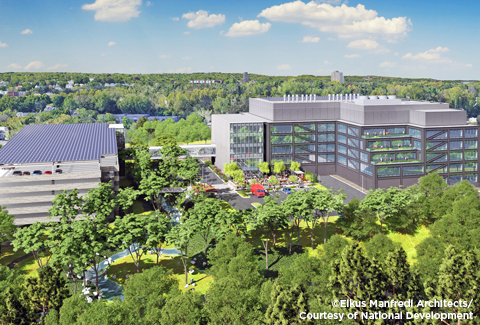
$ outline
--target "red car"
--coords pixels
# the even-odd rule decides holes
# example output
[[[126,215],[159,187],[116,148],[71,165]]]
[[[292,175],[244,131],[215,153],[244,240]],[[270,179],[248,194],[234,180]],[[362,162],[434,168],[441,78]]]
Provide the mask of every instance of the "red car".
[[[46,175],[50,175],[53,173],[50,171],[45,171],[44,175],[45,174]]]
[[[265,192],[264,187],[258,184],[253,184],[251,187],[251,189],[252,193],[258,197],[263,197],[265,196]]]

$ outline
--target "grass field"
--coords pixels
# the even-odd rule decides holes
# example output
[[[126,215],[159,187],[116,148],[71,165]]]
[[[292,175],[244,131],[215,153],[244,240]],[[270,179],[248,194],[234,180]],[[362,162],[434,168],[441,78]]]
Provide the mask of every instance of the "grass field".
[[[33,256],[31,256],[15,265],[14,269],[16,269],[20,271],[20,273],[28,277],[34,277],[38,276],[37,269],[38,271],[39,267]],[[43,265],[45,265],[48,259],[48,257],[43,257],[42,259]]]
[[[418,228],[415,234],[411,235],[412,234],[406,234],[397,232],[393,232],[387,235],[392,241],[400,243],[406,252],[409,263],[415,263],[416,259],[416,255],[415,246],[417,245],[426,238],[429,237],[430,233],[429,229],[423,225],[422,227]]]
[[[252,203],[252,207],[253,205],[256,209],[257,208],[261,207],[261,204],[257,202],[253,202],[255,203]]]
[[[245,198],[249,198],[251,197],[244,192],[246,191],[237,191],[237,192],[241,197]]]

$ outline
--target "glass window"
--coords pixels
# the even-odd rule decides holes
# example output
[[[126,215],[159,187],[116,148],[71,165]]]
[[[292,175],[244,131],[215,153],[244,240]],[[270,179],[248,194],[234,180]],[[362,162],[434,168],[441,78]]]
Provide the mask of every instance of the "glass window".
[[[465,140],[465,149],[477,149],[477,140]]]
[[[395,127],[391,128],[387,128],[387,135],[401,135],[405,134],[405,130],[407,130],[403,127]]]
[[[321,163],[330,163],[335,162],[335,154],[321,154],[319,155],[318,156],[318,162]]]
[[[377,170],[377,176],[380,177],[391,177],[400,176],[400,167],[378,167]]]
[[[443,131],[441,130],[427,130],[426,133],[426,137],[428,138],[432,137],[437,134]]]
[[[346,155],[347,153],[347,149],[346,147],[342,145],[338,145],[338,152]]]
[[[397,140],[392,140],[392,148],[396,148],[409,147],[411,146],[411,143],[409,139],[401,139]]]
[[[335,152],[335,144],[319,144],[318,147],[318,152]]]
[[[442,133],[434,137],[433,139],[447,139],[448,137],[447,132],[443,132],[445,133]]]
[[[362,163],[360,164],[361,172],[371,176],[373,175],[372,168],[372,167]]]
[[[293,138],[292,135],[271,135],[271,144],[277,144],[288,143],[292,143]]]
[[[344,135],[339,134],[338,137],[338,142],[345,144],[347,143],[347,137]]]
[[[450,141],[450,150],[459,150],[463,149],[463,141]]]
[[[463,159],[463,152],[450,152],[449,155],[449,161],[462,161]]]
[[[360,145],[360,149],[362,149],[363,151],[364,147],[364,141],[362,140],[359,141]]]
[[[449,176],[449,184],[452,185],[453,185],[457,183],[462,181],[462,175],[453,175]]]
[[[413,143],[414,141],[414,148],[418,150],[421,150],[422,148],[422,146],[421,141],[414,140]]]
[[[406,160],[415,160],[416,158],[416,153],[412,152],[398,152],[397,155],[396,159],[397,161]]]
[[[477,151],[465,151],[465,160],[477,160]]]
[[[432,161],[433,163],[438,162],[446,162],[447,160],[447,155],[445,155],[447,154],[443,155],[436,159]]]
[[[303,145],[301,146],[295,146],[295,153],[310,153],[311,151],[315,151],[315,145]]]
[[[292,125],[271,125],[271,133],[292,133]]]
[[[477,128],[473,129],[474,128],[470,129],[465,129],[465,137],[468,138],[473,138],[477,137]]]
[[[296,155],[295,157],[295,161],[302,163],[302,164],[315,163],[315,155],[313,154],[309,155]]]
[[[426,144],[426,149],[432,151],[438,151],[447,150],[447,144],[446,142],[436,141],[427,141]],[[430,150],[430,149],[434,147],[435,147],[434,149]]]
[[[420,130],[413,128],[409,128],[409,133],[412,137],[420,139],[422,138],[421,135],[421,130]]]
[[[272,146],[271,149],[271,153],[274,154],[285,154],[292,153],[292,145],[289,145],[285,146]]]
[[[434,164],[436,165],[427,165],[426,168],[427,173],[434,171],[436,171],[438,173],[446,173],[447,171],[447,166],[439,164]]]
[[[427,161],[435,158],[440,156],[440,154],[438,153],[427,153],[426,155],[426,159]]]
[[[477,171],[477,163],[469,162],[467,163],[465,163],[465,171]]]
[[[449,167],[449,171],[452,172],[462,172],[463,170],[463,164],[450,164]]]
[[[296,127],[294,128],[295,132],[310,132],[315,131],[315,124],[299,124],[294,126]]]
[[[318,142],[335,142],[335,133],[321,133],[319,134],[318,135]]]
[[[348,167],[350,167],[350,168],[358,170],[359,168],[359,162],[356,161],[352,159],[348,159]]]
[[[349,148],[348,151],[348,155],[349,157],[353,157],[358,159],[359,157],[359,151],[354,149]]]
[[[338,131],[342,133],[347,133],[347,126],[343,124],[338,124]]]
[[[337,155],[338,163],[343,165],[346,166],[347,164],[347,159],[346,157],[341,155]]]
[[[348,134],[352,136],[359,136],[359,129],[357,127],[349,126],[348,129]]]
[[[318,132],[331,131],[335,131],[335,124],[333,123],[318,123]]]
[[[380,154],[376,154],[372,155],[372,161],[377,162],[394,161],[395,161],[395,154],[393,153],[382,153]]]
[[[311,141],[315,141],[315,135],[313,134],[303,134],[302,137],[295,136],[295,143],[305,143]]]
[[[369,162],[368,158],[368,154],[363,152],[360,152],[360,159],[364,162]]]
[[[449,131],[450,133],[450,138],[463,138],[463,130],[459,129],[453,129]]]
[[[477,174],[465,174],[464,179],[472,183],[477,182]]]
[[[290,164],[292,160],[292,156],[273,156],[271,161],[272,163],[272,164],[276,161],[282,161],[286,164]]]
[[[355,147],[359,147],[359,140],[351,138],[348,138],[348,145]]]
[[[370,137],[381,136],[385,135],[385,129],[381,128],[375,128],[371,129],[364,129],[363,131],[363,135],[367,137]]]
[[[402,174],[403,176],[418,175],[423,175],[424,173],[424,167],[423,165],[420,165],[416,166],[403,166],[402,169]]]
[[[386,140],[381,140],[377,141],[368,141],[368,148],[372,149],[389,148],[390,146],[390,141]]]

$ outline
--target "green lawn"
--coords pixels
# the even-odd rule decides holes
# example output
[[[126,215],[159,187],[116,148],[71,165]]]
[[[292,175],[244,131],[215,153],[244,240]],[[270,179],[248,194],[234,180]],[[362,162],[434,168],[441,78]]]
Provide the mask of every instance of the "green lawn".
[[[421,226],[413,235],[409,234],[405,234],[397,232],[393,232],[387,235],[392,241],[400,243],[406,252],[409,263],[415,263],[416,259],[416,255],[415,246],[417,245],[426,238],[430,236],[430,230],[425,226]]]
[[[228,212],[232,212],[236,210],[227,202],[223,200],[220,200],[220,203],[223,209]]]
[[[255,206],[253,207],[257,208],[261,207],[261,204],[256,202],[255,202],[251,204],[253,205],[251,206]]]
[[[28,277],[37,277],[38,275],[37,271],[39,267],[33,256],[31,256],[15,265],[14,269],[15,269],[19,270],[21,274],[23,274]],[[42,260],[44,266],[47,261],[49,257],[43,257]]]
[[[313,186],[321,190],[327,190],[327,188],[320,184],[316,183],[314,184],[313,185]]]
[[[6,266],[16,259],[21,257],[21,256],[25,255],[23,251],[24,250],[19,250],[16,252],[13,251],[13,247],[2,247],[0,255],[0,265],[5,266]]]
[[[246,198],[250,198],[250,196],[245,193],[247,192],[243,191],[237,191],[237,192],[241,197]]]

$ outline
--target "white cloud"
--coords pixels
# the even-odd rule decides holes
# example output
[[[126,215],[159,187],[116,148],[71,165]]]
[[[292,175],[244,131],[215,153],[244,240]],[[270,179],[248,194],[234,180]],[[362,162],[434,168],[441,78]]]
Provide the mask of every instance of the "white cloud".
[[[326,61],[325,59],[324,64],[330,64],[330,63],[327,59]]]
[[[174,72],[177,73],[184,73],[191,72],[192,70],[192,68],[190,67],[183,67],[185,68],[180,68],[175,70]]]
[[[314,2],[319,3],[324,3],[335,4],[337,5],[343,3],[347,4],[348,2],[348,0],[317,0]]]
[[[68,67],[68,65],[64,64],[57,64],[51,67],[48,67],[47,70],[57,70],[62,69]]]
[[[187,31],[182,34],[186,35],[189,35],[190,33],[191,32]]]
[[[320,38],[320,37],[305,36],[302,41],[302,42],[309,43],[315,43],[319,42]]]
[[[321,68],[316,71],[318,72],[323,72],[323,68],[322,70]]]
[[[377,41],[369,39],[363,39],[359,40],[351,41],[347,46],[347,48],[362,49],[375,49],[379,47],[379,43]]]
[[[351,54],[349,55],[344,55],[344,57],[350,59],[362,57],[358,54]]]
[[[398,56],[400,54],[397,52],[393,55]]]
[[[146,6],[153,6],[153,3],[151,1],[147,1],[146,4]]]
[[[138,9],[142,2],[142,0],[97,0],[92,4],[84,4],[82,7],[83,10],[89,10],[96,11],[95,16],[95,20],[99,21],[114,22],[125,22],[131,19],[139,16],[140,12]]]
[[[471,64],[465,64],[465,67],[469,67],[469,68],[474,66]]]
[[[273,21],[292,23],[297,23],[311,27],[323,32],[335,33],[340,37],[346,38],[368,36],[379,36],[392,41],[406,36],[411,27],[411,21],[406,17],[400,17],[389,19],[383,17],[379,17],[375,10],[366,10],[364,5],[359,4],[355,7],[350,7],[345,4],[338,6],[333,6],[327,3],[323,3],[319,4],[314,1],[307,3],[299,0],[274,6],[263,10],[257,17],[263,17]]]
[[[330,41],[335,41],[336,39],[332,37],[328,37],[327,40]]]
[[[219,14],[214,14],[208,15],[208,11],[200,10],[195,13],[191,12],[182,15],[182,18],[188,19],[190,21],[186,24],[190,28],[198,29],[212,27],[221,24],[225,22],[225,15]]]
[[[170,55],[162,54],[164,55],[160,55],[159,58],[162,59],[170,58]]]
[[[4,48],[9,46],[5,43],[2,43],[0,40],[0,48]]]
[[[379,67],[384,68],[391,68],[396,67],[397,63],[395,62],[394,62],[385,61],[381,63],[380,62]]]
[[[102,57],[106,55],[107,54],[103,53],[99,55],[102,56]]]
[[[19,64],[13,63],[9,65],[8,64],[7,68],[17,69],[21,69],[22,68]]]
[[[175,17],[171,18],[172,20],[173,21],[179,21],[179,17]]]
[[[407,59],[425,61],[435,63],[450,63],[454,62],[450,59],[446,57],[442,57],[441,53],[449,51],[449,49],[445,47],[439,47],[441,46],[437,47],[438,48],[428,50],[425,52],[414,55],[412,53],[408,53],[401,58],[403,59]]]
[[[241,22],[233,24],[225,35],[231,37],[244,36],[260,34],[267,32],[270,29],[271,25],[270,23],[265,23],[261,24],[258,20],[246,20]]]
[[[41,61],[34,61],[30,62],[27,66],[26,65],[24,69],[26,70],[35,69],[39,69],[45,66]]]
[[[283,64],[279,66],[278,65],[277,70],[287,70],[291,69],[290,65],[288,64]]]
[[[185,60],[189,60],[192,58],[190,57],[184,57],[181,59]]]
[[[29,34],[33,34],[33,31],[29,29],[26,29],[22,31],[21,34],[25,35]]]
[[[112,41],[108,43],[108,46],[112,46],[117,45],[115,44],[117,43]]]

